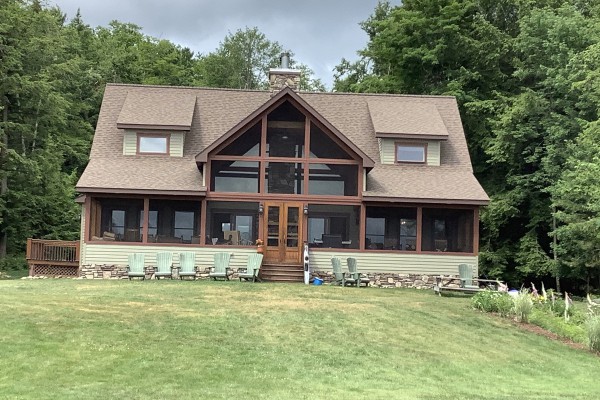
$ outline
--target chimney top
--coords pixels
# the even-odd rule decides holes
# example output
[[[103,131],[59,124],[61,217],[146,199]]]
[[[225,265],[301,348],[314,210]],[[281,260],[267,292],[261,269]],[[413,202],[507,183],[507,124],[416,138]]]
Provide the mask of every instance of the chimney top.
[[[298,90],[300,81],[300,70],[292,69],[290,67],[290,55],[287,51],[280,55],[280,67],[276,68],[271,68],[269,71],[269,83],[270,89],[273,94],[287,86],[294,90]]]

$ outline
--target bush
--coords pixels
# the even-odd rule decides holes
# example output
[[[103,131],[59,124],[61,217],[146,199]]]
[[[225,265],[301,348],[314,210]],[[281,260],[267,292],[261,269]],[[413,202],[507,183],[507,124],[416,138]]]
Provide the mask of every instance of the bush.
[[[28,268],[28,265],[24,255],[7,255],[5,259],[0,260],[0,271],[13,271],[24,270]]]
[[[513,300],[514,304],[513,310],[515,315],[518,322],[529,323],[529,318],[533,310],[533,302],[530,295],[526,289],[522,289]]]
[[[600,316],[596,315],[594,316],[590,316],[586,322],[586,330],[588,338],[588,345],[590,350],[595,351],[600,351]]]
[[[497,312],[503,316],[507,316],[510,314],[513,304],[511,297],[506,293],[488,290],[477,292],[472,299],[472,303],[475,308],[487,312]]]

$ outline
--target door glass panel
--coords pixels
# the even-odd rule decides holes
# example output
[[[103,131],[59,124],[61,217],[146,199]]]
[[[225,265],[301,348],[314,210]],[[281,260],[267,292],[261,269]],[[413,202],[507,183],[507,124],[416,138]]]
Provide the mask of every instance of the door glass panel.
[[[279,227],[280,211],[280,207],[276,206],[268,206],[267,232],[267,246],[279,246]]]
[[[289,207],[287,211],[287,232],[286,247],[292,247],[290,248],[298,247],[299,243],[299,207]]]

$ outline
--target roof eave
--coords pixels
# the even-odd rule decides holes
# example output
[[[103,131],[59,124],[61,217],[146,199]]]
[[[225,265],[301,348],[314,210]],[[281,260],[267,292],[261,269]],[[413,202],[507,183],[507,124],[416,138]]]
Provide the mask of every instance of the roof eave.
[[[484,206],[489,204],[489,199],[460,199],[428,198],[407,198],[403,197],[381,196],[370,196],[366,194],[363,194],[363,201],[368,202],[381,202],[406,203],[437,204],[460,205],[469,205]]]
[[[153,130],[184,131],[188,131],[191,129],[191,125],[163,125],[143,124],[121,123],[117,123],[117,129],[142,130]]]
[[[448,134],[429,134],[407,133],[380,132],[376,132],[376,138],[403,139],[407,139],[430,140],[438,140],[443,141],[448,140]]]
[[[120,188],[110,188],[88,187],[76,187],[77,192],[84,194],[87,193],[98,193],[121,194],[151,195],[185,196],[198,196],[202,197],[206,195],[206,189],[205,187],[198,190],[168,190],[146,189]]]

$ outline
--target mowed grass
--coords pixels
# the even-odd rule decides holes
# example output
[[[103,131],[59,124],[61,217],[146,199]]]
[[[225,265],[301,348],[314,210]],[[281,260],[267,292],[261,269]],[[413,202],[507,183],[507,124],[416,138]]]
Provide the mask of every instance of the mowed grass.
[[[472,310],[468,298],[440,298],[427,291],[367,289],[227,282],[34,280],[36,281],[0,281],[0,398],[65,399],[159,398],[164,399],[328,399],[365,399],[592,399],[600,394],[600,357],[521,330],[507,321]]]

